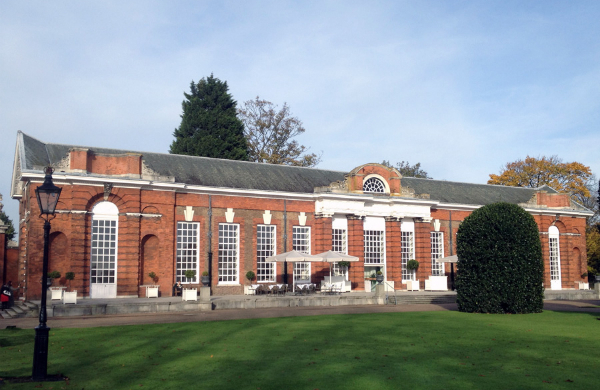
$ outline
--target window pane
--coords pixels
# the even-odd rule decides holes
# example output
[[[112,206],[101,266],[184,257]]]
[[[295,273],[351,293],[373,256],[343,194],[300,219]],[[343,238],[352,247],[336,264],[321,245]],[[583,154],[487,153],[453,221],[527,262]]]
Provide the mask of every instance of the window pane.
[[[239,245],[239,224],[219,224],[219,238],[218,267],[218,281],[222,283],[234,283],[238,281],[238,270],[237,272]]]
[[[444,257],[443,244],[443,232],[431,232],[431,252],[432,272],[432,276],[444,276],[445,274],[444,264],[437,261],[437,259]]]
[[[401,233],[401,250],[402,272],[402,280],[415,280],[415,271],[408,271],[406,267],[408,261],[414,258],[414,235],[412,231],[409,232],[403,231]]]
[[[177,222],[177,229],[176,266],[176,281],[187,283],[196,283],[198,279],[198,274],[193,278],[185,278],[185,270],[198,270],[198,258],[199,254],[197,249],[197,245],[199,238],[199,232],[198,223],[192,222]]]
[[[117,257],[116,246],[118,238],[116,225],[116,221],[95,218],[92,221],[92,239],[91,246],[92,248],[90,266],[90,276],[91,283],[115,283],[115,277],[109,278],[109,272],[114,276],[116,273],[116,263]],[[113,226],[112,229],[105,228],[105,226]]]
[[[267,257],[273,256],[275,253],[275,245],[276,241],[275,230],[275,225],[257,225],[257,273],[256,277],[258,282],[275,282],[275,263],[265,261]]]

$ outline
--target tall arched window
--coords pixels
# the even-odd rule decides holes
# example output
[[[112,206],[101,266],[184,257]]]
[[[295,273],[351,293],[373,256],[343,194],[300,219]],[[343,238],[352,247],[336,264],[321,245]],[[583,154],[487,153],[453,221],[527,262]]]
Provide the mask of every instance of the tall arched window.
[[[548,231],[549,235],[549,257],[550,267],[551,289],[561,289],[561,281],[560,258],[560,254],[559,231],[556,226],[551,226]]]
[[[116,298],[117,272],[118,223],[118,208],[111,202],[104,201],[95,205],[92,211],[92,227],[91,248],[90,271],[90,290],[92,298]]]

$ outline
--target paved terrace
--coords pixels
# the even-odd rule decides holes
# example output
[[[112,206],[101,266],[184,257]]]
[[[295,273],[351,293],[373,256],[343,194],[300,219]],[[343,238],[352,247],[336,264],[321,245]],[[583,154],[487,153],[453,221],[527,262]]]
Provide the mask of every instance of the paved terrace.
[[[141,313],[181,312],[194,311],[207,311],[231,309],[253,309],[307,307],[325,307],[375,305],[382,305],[386,303],[406,304],[454,303],[456,299],[456,292],[389,292],[382,298],[376,297],[374,293],[354,292],[331,295],[321,293],[306,295],[300,295],[288,294],[284,296],[258,295],[241,295],[211,296],[205,300],[198,296],[198,301],[183,301],[181,297],[135,298],[99,299],[78,298],[77,304],[63,304],[60,300],[48,301],[47,306],[48,317],[55,317],[91,315],[115,315]],[[39,305],[40,301],[34,302]]]
[[[271,318],[322,315],[359,314],[424,311],[440,311],[457,310],[457,303],[446,303],[444,304],[408,304],[318,306],[272,307],[255,310],[237,309],[202,311],[140,312],[133,314],[95,315],[84,315],[68,317],[53,317],[48,319],[48,326],[52,328],[76,328],[106,326],[139,325],[148,324],[234,320],[258,318]],[[600,314],[600,298],[591,300],[545,300],[544,305],[544,310],[583,312],[591,312]],[[0,321],[0,327],[16,326],[23,329],[32,329],[39,324],[37,316],[28,318],[14,318]],[[152,299],[143,298],[139,299],[121,299],[117,302],[113,299],[110,303],[128,303],[125,301],[145,301],[150,300],[156,303],[169,300],[172,298],[164,298]],[[241,300],[246,298],[242,296],[235,296],[234,299]]]

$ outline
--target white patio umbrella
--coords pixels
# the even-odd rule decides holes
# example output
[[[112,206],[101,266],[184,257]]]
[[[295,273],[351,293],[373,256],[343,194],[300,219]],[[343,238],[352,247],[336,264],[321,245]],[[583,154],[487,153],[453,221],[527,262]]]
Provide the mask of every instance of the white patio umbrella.
[[[321,253],[316,255],[322,257],[322,261],[330,263],[330,283],[331,281],[331,275],[332,263],[336,263],[342,261],[354,262],[359,261],[359,257],[349,255],[342,253],[329,250],[329,251]]]
[[[458,259],[457,255],[452,255],[454,256],[449,256],[441,258],[436,259],[437,262],[444,263],[457,263]]]
[[[282,253],[274,256],[268,257],[264,260],[267,262],[318,262],[323,261],[322,256],[306,254],[293,250],[288,252]],[[295,281],[292,275],[293,281],[293,289],[295,292]]]

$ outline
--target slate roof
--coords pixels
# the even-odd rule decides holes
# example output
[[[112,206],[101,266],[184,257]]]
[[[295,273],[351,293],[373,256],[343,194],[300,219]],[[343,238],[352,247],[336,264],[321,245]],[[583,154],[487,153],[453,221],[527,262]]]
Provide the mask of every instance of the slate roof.
[[[315,188],[327,186],[334,182],[344,180],[347,172],[310,168],[295,167],[230,160],[169,154],[154,153],[94,147],[85,147],[96,153],[107,154],[140,153],[146,166],[161,176],[172,177],[176,183],[246,190],[259,190],[301,193],[314,193]],[[402,187],[414,189],[416,195],[429,194],[429,198],[444,203],[471,205],[484,205],[501,201],[517,204],[524,204],[531,200],[536,191],[542,190],[552,193],[558,192],[547,186],[538,189],[481,184],[465,183],[407,177],[403,177],[401,181]],[[21,171],[42,171],[45,166],[51,165],[56,166],[62,160],[68,157],[70,148],[80,148],[82,146],[44,143],[19,131]],[[589,211],[583,207],[572,202],[573,207],[578,210]]]
[[[226,188],[291,192],[302,193],[313,193],[315,187],[327,186],[333,182],[344,179],[345,172],[320,169],[297,167],[201,157],[154,153],[92,147],[85,147],[96,153],[111,154],[136,153],[141,154],[145,165],[160,175],[173,177],[176,183]],[[21,159],[23,170],[41,171],[47,165],[55,165],[69,155],[69,149],[82,146],[44,143],[21,132],[23,155]]]
[[[429,194],[431,199],[440,201],[446,203],[453,203],[473,205],[484,205],[502,201],[517,204],[525,203],[529,201],[539,189],[494,185],[466,183],[436,180],[407,177],[403,177],[401,181],[403,187],[411,188],[415,190],[415,194]],[[555,193],[558,192],[549,187],[545,186],[544,191]]]

